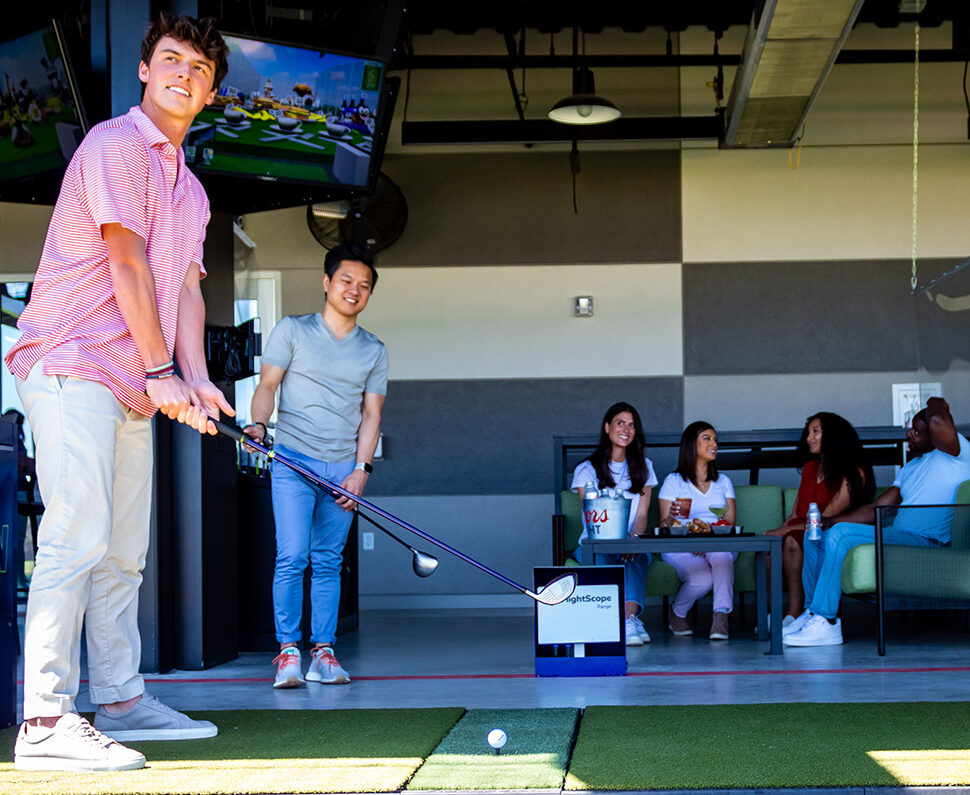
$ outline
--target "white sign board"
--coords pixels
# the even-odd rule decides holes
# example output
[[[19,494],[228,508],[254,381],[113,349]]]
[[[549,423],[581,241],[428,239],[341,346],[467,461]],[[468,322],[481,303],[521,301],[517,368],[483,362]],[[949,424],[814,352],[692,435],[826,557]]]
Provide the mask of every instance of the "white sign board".
[[[561,604],[551,606],[537,604],[537,643],[542,644],[572,644],[620,642],[621,607],[618,588],[614,585],[579,585],[571,597]]]

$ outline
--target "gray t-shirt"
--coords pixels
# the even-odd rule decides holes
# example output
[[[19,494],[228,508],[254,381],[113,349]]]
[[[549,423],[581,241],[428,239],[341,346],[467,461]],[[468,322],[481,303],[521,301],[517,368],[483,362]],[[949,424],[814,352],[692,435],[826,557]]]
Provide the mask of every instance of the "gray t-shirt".
[[[273,329],[262,353],[262,363],[286,369],[282,382],[275,438],[277,442],[312,457],[332,463],[354,460],[364,392],[386,395],[388,356],[384,344],[374,335],[357,325],[343,340],[335,337],[319,313],[297,316],[285,316]]]

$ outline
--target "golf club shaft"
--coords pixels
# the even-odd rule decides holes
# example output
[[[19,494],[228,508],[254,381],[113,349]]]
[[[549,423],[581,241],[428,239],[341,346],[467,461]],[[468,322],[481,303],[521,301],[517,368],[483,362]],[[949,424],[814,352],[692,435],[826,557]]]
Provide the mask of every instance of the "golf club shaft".
[[[394,540],[412,552],[418,551],[398,536],[377,522],[365,513],[358,512],[361,517],[383,532]]]
[[[533,597],[533,593],[521,585],[477,561],[467,555],[353,493],[277,453],[254,440],[237,427],[213,420],[215,426],[218,432],[241,443],[247,444],[256,450],[279,462],[333,493],[347,498],[355,502],[360,506],[395,524],[453,555],[526,595]]]

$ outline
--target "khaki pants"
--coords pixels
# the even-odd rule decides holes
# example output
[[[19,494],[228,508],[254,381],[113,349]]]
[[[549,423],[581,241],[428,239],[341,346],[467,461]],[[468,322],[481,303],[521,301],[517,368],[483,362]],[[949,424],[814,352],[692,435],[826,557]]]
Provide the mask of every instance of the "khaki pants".
[[[38,552],[29,591],[24,648],[24,718],[55,716],[73,711],[80,680],[80,637],[83,622],[87,643],[90,699],[95,703],[110,703],[133,698],[145,690],[139,670],[141,648],[137,624],[137,596],[149,540],[153,454],[152,421],[122,405],[104,384],[71,377],[43,375],[41,360],[17,386],[35,441],[37,478],[45,509],[38,536]]]

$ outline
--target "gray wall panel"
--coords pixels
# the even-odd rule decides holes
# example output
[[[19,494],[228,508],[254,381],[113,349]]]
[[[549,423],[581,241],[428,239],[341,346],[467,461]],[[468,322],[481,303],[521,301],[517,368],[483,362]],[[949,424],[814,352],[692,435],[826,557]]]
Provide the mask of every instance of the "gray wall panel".
[[[384,413],[384,460],[377,462],[368,495],[526,494],[549,493],[552,489],[553,435],[595,433],[608,405],[626,399],[638,408],[648,431],[680,431],[682,415],[682,379],[678,377],[629,378],[391,381]]]
[[[408,226],[400,240],[380,255],[380,266],[496,265],[509,264],[559,263],[658,262],[677,262],[681,260],[680,160],[678,151],[620,152],[582,152],[577,184],[578,215],[573,213],[571,176],[567,152],[524,151],[520,154],[451,154],[387,156],[382,169],[402,188],[409,206]]]
[[[887,261],[689,264],[683,265],[684,293],[685,369],[687,375],[908,370],[918,367],[916,334],[909,284],[910,262],[895,260]]]
[[[554,510],[553,497],[547,493],[527,495],[416,497],[386,497],[381,500],[382,507],[484,564],[520,583],[531,587],[532,566],[551,565],[551,515]],[[366,523],[361,523],[358,543],[360,567],[359,591],[362,596],[378,594],[406,594],[425,595],[489,593],[511,595],[516,593],[503,583],[449,554],[407,533],[407,540],[417,548],[435,555],[441,563],[431,578],[418,578],[413,574],[410,554],[396,542]],[[374,531],[374,550],[363,550],[361,534]]]

